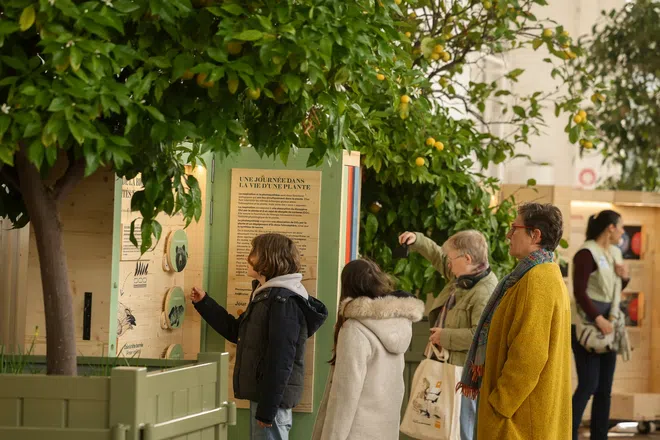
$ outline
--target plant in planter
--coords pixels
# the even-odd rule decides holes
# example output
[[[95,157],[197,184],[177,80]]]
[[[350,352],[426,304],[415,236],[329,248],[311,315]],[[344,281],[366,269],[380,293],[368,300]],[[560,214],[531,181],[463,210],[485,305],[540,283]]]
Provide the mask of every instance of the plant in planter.
[[[581,46],[557,23],[536,18],[532,11],[542,11],[545,0],[482,0],[454,1],[398,0],[381,8],[376,5],[374,12],[399,17],[400,44],[386,49],[392,60],[385,66],[372,64],[370,93],[364,93],[355,86],[351,121],[367,120],[369,124],[353,123],[354,144],[363,156],[362,230],[361,251],[398,277],[401,287],[424,295],[441,291],[444,282],[426,260],[414,254],[407,259],[395,261],[392,257],[398,234],[406,230],[424,232],[439,244],[454,232],[469,228],[479,229],[487,236],[491,250],[491,264],[500,276],[513,266],[504,238],[515,213],[513,200],[506,200],[495,207],[491,197],[498,189],[498,180],[486,176],[480,171],[511,158],[538,135],[544,123],[543,108],[553,103],[557,114],[566,113],[572,117],[580,111],[581,90],[573,88],[567,96],[559,88],[569,73],[581,68],[573,64],[583,53]],[[555,90],[542,90],[526,95],[516,93],[515,84],[524,73],[523,69],[504,69],[507,53],[531,49],[548,53],[545,61],[553,66],[547,82],[557,79]],[[591,127],[571,122],[570,138],[577,134],[593,143],[595,132]]]
[[[620,10],[602,11],[603,22],[592,29],[592,34],[582,37],[588,55],[575,65],[575,72],[568,72],[572,87],[591,94],[591,107],[585,113],[591,123],[598,131],[603,141],[599,143],[580,141],[581,155],[587,150],[598,149],[602,154],[604,164],[613,164],[620,167],[620,173],[604,182],[603,186],[608,189],[654,191],[660,190],[660,56],[658,50],[660,30],[660,3],[648,0],[637,0],[625,4]],[[595,80],[597,86],[591,87]]]
[[[184,163],[196,164],[203,153],[232,154],[248,143],[262,154],[279,155],[284,161],[294,146],[313,147],[312,163],[336,155],[340,149],[352,145],[354,134],[348,128],[348,110],[360,112],[351,102],[357,90],[369,91],[371,81],[365,61],[385,65],[384,57],[399,38],[394,18],[387,14],[365,14],[371,3],[333,0],[309,2],[255,0],[246,4],[238,1],[140,0],[110,0],[74,2],[70,0],[9,0],[2,3],[0,31],[0,214],[9,218],[17,228],[30,223],[36,237],[44,296],[49,374],[76,375],[76,348],[71,295],[58,208],[73,188],[102,166],[129,180],[140,173],[144,189],[133,194],[132,210],[141,212],[141,234],[131,233],[132,241],[144,251],[160,238],[162,227],[155,219],[158,213],[182,214],[188,223],[201,217],[200,187],[194,177],[185,174]],[[353,90],[345,86],[350,72]]]

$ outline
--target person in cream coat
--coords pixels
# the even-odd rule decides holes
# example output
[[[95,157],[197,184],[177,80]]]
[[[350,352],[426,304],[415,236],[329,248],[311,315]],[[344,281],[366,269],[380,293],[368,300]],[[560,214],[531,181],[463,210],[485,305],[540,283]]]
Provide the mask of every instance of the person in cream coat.
[[[312,440],[398,440],[401,408],[404,395],[404,357],[412,338],[412,323],[423,319],[424,303],[410,294],[402,291],[393,291],[391,282],[375,263],[367,260],[356,260],[347,264],[342,273],[342,290],[337,323],[335,327],[335,343],[330,382],[326,389],[318,415]]]

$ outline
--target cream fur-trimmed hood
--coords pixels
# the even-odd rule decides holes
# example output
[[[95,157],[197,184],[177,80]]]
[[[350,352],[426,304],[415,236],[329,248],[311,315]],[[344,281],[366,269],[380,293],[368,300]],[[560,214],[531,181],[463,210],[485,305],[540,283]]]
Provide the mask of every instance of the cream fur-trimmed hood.
[[[423,302],[413,296],[403,296],[387,295],[373,299],[366,297],[352,298],[348,298],[342,301],[339,308],[339,314],[346,318],[359,319],[373,319],[406,318],[414,323],[420,321],[423,317],[425,306]]]
[[[388,352],[395,354],[404,353],[409,347],[412,337],[412,323],[420,321],[423,317],[425,307],[422,301],[410,295],[398,293],[373,299],[366,297],[362,297],[354,299],[348,298],[340,303],[339,314],[348,319],[353,319],[359,322],[373,333],[380,341]]]

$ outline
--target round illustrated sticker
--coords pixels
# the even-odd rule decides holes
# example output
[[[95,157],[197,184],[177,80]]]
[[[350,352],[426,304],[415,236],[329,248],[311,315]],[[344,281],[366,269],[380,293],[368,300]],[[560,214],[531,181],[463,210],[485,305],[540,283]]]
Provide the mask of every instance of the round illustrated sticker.
[[[183,360],[184,358],[184,354],[182,346],[179,344],[171,344],[166,350],[164,356],[165,359],[179,360]]]
[[[172,287],[166,295],[164,303],[164,312],[165,318],[164,320],[168,328],[175,329],[182,326],[185,316],[185,295],[181,287]]]
[[[186,232],[183,230],[177,230],[170,233],[166,241],[166,259],[163,265],[164,269],[174,272],[180,272],[184,270],[187,264],[189,247]]]

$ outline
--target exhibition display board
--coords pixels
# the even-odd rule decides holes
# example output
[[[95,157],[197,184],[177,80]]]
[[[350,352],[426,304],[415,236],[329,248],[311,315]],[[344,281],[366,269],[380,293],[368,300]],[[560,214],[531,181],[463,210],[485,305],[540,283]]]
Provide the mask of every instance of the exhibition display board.
[[[333,326],[336,316],[340,285],[339,276],[344,264],[357,256],[359,221],[360,170],[358,153],[343,153],[338,162],[307,168],[307,161],[311,151],[301,150],[290,156],[286,165],[273,158],[260,157],[254,150],[245,150],[240,156],[215,161],[212,188],[212,223],[210,227],[209,294],[235,316],[246,310],[251,292],[251,280],[247,275],[247,257],[251,249],[251,240],[260,233],[275,232],[285,234],[295,242],[301,253],[303,283],[310,295],[315,296],[325,304],[329,311],[328,321],[306,345],[304,393],[301,402],[294,410],[295,438],[310,438],[314,422],[314,414],[322,397],[329,370],[328,361],[331,357]],[[207,325],[203,345],[207,351],[228,351],[230,355],[230,368],[232,372],[235,359],[235,345],[227,342]],[[246,438],[249,431],[249,411],[239,409],[237,426],[230,428],[230,438]],[[248,402],[237,401],[237,408],[248,408]]]

